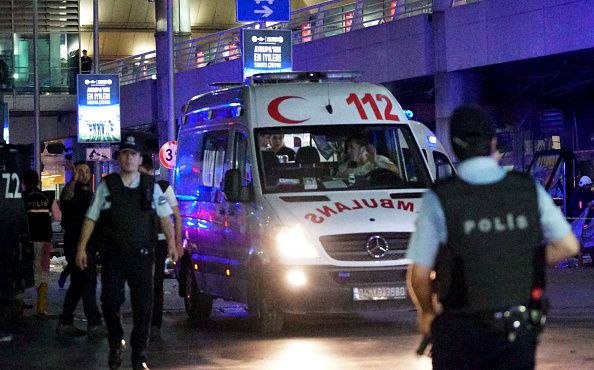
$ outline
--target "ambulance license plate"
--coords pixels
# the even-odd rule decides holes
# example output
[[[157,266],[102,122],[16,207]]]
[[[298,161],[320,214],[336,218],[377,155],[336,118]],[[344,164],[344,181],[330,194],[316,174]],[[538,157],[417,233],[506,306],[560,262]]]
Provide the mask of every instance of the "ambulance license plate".
[[[372,287],[353,287],[353,300],[356,301],[379,300],[388,300],[405,299],[407,296],[406,287],[402,286],[393,286],[389,287],[376,286]]]

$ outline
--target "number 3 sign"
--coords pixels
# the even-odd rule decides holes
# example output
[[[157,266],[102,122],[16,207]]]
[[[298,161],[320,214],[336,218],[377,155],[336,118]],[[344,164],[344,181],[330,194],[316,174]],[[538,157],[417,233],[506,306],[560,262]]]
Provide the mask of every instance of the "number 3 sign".
[[[167,141],[160,149],[159,154],[159,158],[161,163],[165,168],[169,169],[173,169],[175,165],[177,153],[177,141]]]

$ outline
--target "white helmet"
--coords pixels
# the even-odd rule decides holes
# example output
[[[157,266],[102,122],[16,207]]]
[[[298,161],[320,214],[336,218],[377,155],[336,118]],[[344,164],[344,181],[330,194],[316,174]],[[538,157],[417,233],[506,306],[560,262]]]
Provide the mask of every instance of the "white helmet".
[[[579,186],[582,187],[588,185],[592,185],[592,181],[590,177],[586,176],[582,176],[579,181]]]

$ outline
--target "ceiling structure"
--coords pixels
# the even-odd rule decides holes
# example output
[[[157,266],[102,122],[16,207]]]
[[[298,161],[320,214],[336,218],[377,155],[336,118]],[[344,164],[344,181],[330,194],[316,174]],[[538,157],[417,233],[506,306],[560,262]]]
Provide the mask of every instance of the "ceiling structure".
[[[117,59],[150,51],[155,49],[154,35],[155,29],[155,3],[147,0],[102,0],[98,1],[99,9],[99,29],[100,61]],[[240,26],[240,23],[235,22],[236,1],[248,1],[246,0],[186,0],[190,7],[191,34],[190,38],[196,38]],[[80,0],[81,45],[83,49],[89,50],[89,54],[93,54],[93,27],[92,0]],[[321,3],[327,0],[291,0],[291,10],[296,10]]]

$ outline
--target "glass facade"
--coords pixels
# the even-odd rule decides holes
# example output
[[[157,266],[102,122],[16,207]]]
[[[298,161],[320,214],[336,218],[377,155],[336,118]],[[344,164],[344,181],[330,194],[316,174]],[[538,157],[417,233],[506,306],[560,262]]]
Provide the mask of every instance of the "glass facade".
[[[40,91],[44,93],[75,93],[76,85],[76,75],[79,69],[79,58],[80,41],[79,32],[79,0],[38,0],[38,29],[37,48]],[[29,94],[34,92],[33,11],[33,0],[0,0],[0,58],[8,65],[12,80],[12,87],[15,94]]]

